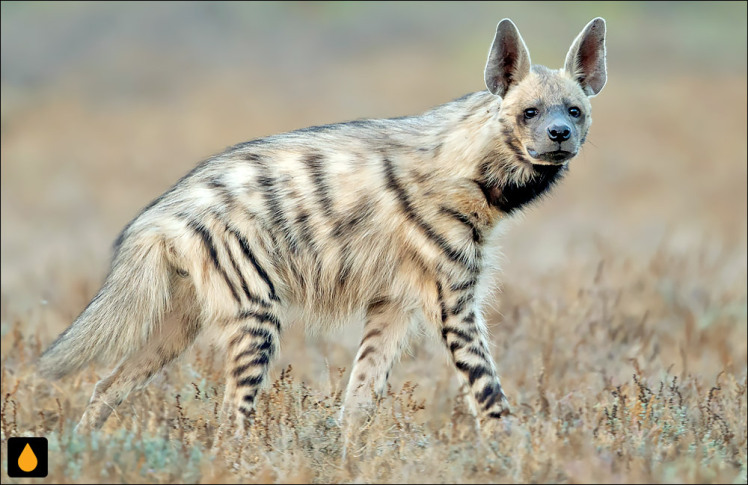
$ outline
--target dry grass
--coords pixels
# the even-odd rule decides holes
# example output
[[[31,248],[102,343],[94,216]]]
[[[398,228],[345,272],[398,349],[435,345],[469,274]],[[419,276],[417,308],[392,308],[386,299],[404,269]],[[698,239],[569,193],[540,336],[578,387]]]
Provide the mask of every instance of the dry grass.
[[[142,482],[338,482],[342,481],[421,482],[730,482],[745,480],[746,430],[745,326],[740,303],[728,292],[701,296],[713,304],[698,308],[684,299],[695,292],[686,285],[663,286],[661,282],[682,278],[683,260],[661,256],[643,266],[602,264],[584,279],[569,281],[555,299],[528,299],[508,291],[502,297],[506,320],[494,330],[496,356],[513,399],[515,413],[491,437],[478,438],[459,392],[448,392],[453,371],[438,355],[438,346],[417,345],[401,366],[406,372],[381,404],[345,463],[341,459],[341,432],[337,420],[346,372],[331,368],[328,379],[304,383],[288,365],[260,397],[255,423],[244,440],[225,439],[215,457],[209,452],[218,422],[217,410],[221,399],[221,367],[214,353],[200,348],[142,392],[131,397],[100,432],[82,439],[70,430],[82,411],[97,374],[91,370],[51,386],[26,370],[42,348],[38,337],[22,334],[22,319],[3,339],[2,431],[4,437],[31,434],[50,438],[50,480],[60,482]],[[715,273],[707,265],[695,268],[706,280]],[[309,359],[284,354],[283,361]]]
[[[211,452],[223,390],[221,357],[204,341],[120,406],[101,431],[85,438],[71,433],[97,381],[108,369],[96,367],[54,383],[33,374],[32,361],[81,310],[101,284],[113,239],[130,217],[204,157],[238,141],[308,125],[366,116],[393,116],[416,112],[480,87],[486,38],[475,26],[449,32],[462,40],[447,50],[394,42],[352,58],[305,52],[322,66],[304,72],[303,90],[279,68],[260,63],[213,69],[204,77],[187,68],[161,74],[174,91],[128,91],[102,81],[90,88],[97,66],[31,88],[2,80],[2,292],[0,296],[2,440],[19,435],[47,436],[51,447],[48,482],[639,482],[747,482],[747,291],[746,83],[744,50],[716,50],[716,44],[745,45],[745,33],[709,24],[708,6],[690,16],[678,9],[666,18],[655,15],[662,5],[608,6],[610,57],[610,83],[593,103],[594,121],[589,141],[565,182],[507,233],[502,287],[489,314],[495,359],[515,413],[489,434],[477,436],[454,372],[439,341],[417,340],[393,372],[390,391],[343,461],[337,414],[361,327],[311,340],[298,325],[285,334],[271,384],[260,396],[256,421],[244,440],[225,439]],[[488,6],[474,15],[491,28],[505,15],[516,19],[536,61],[559,64],[553,45],[566,43],[592,14],[573,16],[578,25],[542,35],[549,22],[533,27],[522,6],[487,14]],[[665,40],[646,29],[654,25],[682,38],[688,48],[642,59],[640,53]],[[157,53],[117,57],[126,72],[142,72]],[[349,11],[339,22],[367,22]],[[2,483],[21,482],[7,477],[2,445]],[[713,39],[714,45],[699,46],[694,39]],[[457,14],[446,7],[433,18]]]

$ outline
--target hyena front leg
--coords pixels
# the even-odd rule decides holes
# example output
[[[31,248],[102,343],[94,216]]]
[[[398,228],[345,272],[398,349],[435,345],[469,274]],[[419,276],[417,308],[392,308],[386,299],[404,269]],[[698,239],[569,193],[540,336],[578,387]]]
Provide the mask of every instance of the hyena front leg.
[[[363,336],[354,363],[348,384],[342,412],[343,420],[352,423],[359,419],[372,403],[372,392],[380,398],[386,390],[386,382],[393,363],[400,353],[406,342],[406,338],[411,321],[410,315],[402,310],[399,306],[387,301],[378,301],[368,307]]]
[[[475,303],[472,289],[464,290],[458,285],[452,288],[451,298],[440,291],[442,324],[441,331],[443,340],[451,354],[455,366],[470,386],[478,418],[482,425],[491,420],[497,419],[509,413],[510,409],[505,395],[502,389],[495,365],[489,350],[485,324],[479,306]]]
[[[278,351],[281,328],[277,305],[271,305],[253,310],[243,310],[232,324],[235,329],[228,343],[227,361],[226,365],[227,379],[222,411],[223,417],[222,427],[229,425],[238,418],[238,432],[243,430],[253,412],[257,394],[267,377],[270,364]]]
[[[101,427],[112,412],[133,390],[141,388],[162,368],[181,354],[193,343],[200,329],[200,322],[197,315],[188,315],[181,319],[168,319],[161,323],[161,327],[157,334],[141,349],[121,362],[111,374],[97,383],[90,401],[76,429],[77,432],[87,432]]]

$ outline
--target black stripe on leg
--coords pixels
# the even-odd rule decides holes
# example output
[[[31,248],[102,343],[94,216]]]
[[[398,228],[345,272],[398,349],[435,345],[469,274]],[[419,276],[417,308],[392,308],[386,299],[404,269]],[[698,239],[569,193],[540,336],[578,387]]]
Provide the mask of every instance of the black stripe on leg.
[[[267,352],[260,352],[257,357],[250,361],[247,365],[250,366],[265,366],[269,365],[270,357]]]
[[[242,310],[237,317],[240,319],[247,319],[252,318],[261,323],[271,323],[280,333],[281,327],[280,321],[273,315],[267,312],[259,313],[248,310]]]
[[[471,342],[475,336],[471,333],[462,329],[448,326],[442,327],[442,338],[446,341],[448,334],[452,334],[463,340],[467,342]]]
[[[258,344],[254,344],[250,349],[242,351],[234,357],[234,363],[237,363],[244,358],[251,356],[258,355],[258,352],[262,352],[260,355],[266,356],[268,360],[272,358],[275,353],[275,349],[271,341],[267,340],[262,342],[264,346],[264,342],[268,342],[268,345],[261,349],[256,348]]]
[[[475,286],[478,278],[474,277],[462,283],[454,284],[450,286],[451,291],[456,292],[467,290]]]
[[[489,369],[482,365],[471,366],[470,364],[460,361],[455,364],[458,369],[464,373],[468,374],[468,379],[471,385],[478,379],[490,373]]]
[[[493,411],[495,412],[488,413],[486,416],[491,418],[498,419],[502,418],[506,413],[505,411]]]
[[[270,350],[272,355],[274,351],[274,336],[268,329],[244,326],[239,328],[240,333],[232,338],[229,342],[228,347],[231,349],[239,344],[248,336],[261,339],[260,343],[254,342],[251,347],[253,352]]]
[[[259,343],[255,342],[252,347],[253,350],[258,351],[274,351],[274,346],[272,341],[270,340],[264,340],[260,342]]]
[[[242,338],[246,335],[250,335],[257,338],[262,339],[258,342],[253,342],[249,350],[255,353],[258,352],[270,351],[271,355],[275,350],[272,337],[263,337],[263,335],[270,335],[270,333],[263,329],[243,328],[244,335],[235,337],[235,340]]]
[[[190,220],[187,223],[190,228],[200,237],[205,247],[209,254],[214,266],[219,272],[228,286],[234,298],[238,304],[241,304],[241,300],[237,292],[224,269],[219,263],[217,251],[213,243],[213,239],[206,227],[198,222]]]
[[[487,361],[489,360],[489,356],[486,353],[484,349],[470,345],[466,350],[470,353],[479,357]]]
[[[467,305],[472,301],[474,297],[473,293],[469,292],[460,297],[453,308],[449,311],[453,315],[458,315],[464,310],[466,305]]]
[[[358,358],[357,361],[361,361],[362,360],[370,354],[374,352],[375,352],[375,348],[372,346],[367,346],[362,352]]]
[[[244,365],[240,366],[233,369],[232,374],[235,378],[238,378],[242,376],[248,369],[256,367],[248,364]]]
[[[253,409],[248,408],[242,405],[238,406],[238,410],[244,417],[249,418],[253,415]]]
[[[462,349],[465,345],[465,343],[459,340],[454,340],[449,346],[450,351],[453,353],[457,350]]]
[[[484,404],[485,402],[488,407],[495,402],[496,397],[501,393],[501,389],[499,385],[495,382],[488,382],[484,387],[479,393],[476,393],[475,397],[479,404]],[[487,403],[486,402],[487,400],[492,397],[494,398]]]
[[[250,404],[250,405],[254,403],[255,395],[253,394],[245,394],[242,399],[244,402]]]
[[[273,333],[264,328],[260,328],[247,326],[242,326],[240,329],[243,333],[263,340],[264,341],[272,342],[275,337]]]
[[[362,337],[361,344],[362,344],[367,340],[374,337],[379,335],[382,333],[380,329],[373,329],[369,331]]]
[[[499,392],[490,395],[490,396],[483,405],[483,411],[485,411],[489,409],[499,400],[501,393],[501,389],[499,386]]]
[[[494,388],[496,392],[490,396],[490,397],[483,405],[483,411],[487,411],[489,409],[498,402],[505,398],[503,391],[500,384],[496,381]]]
[[[264,374],[259,376],[249,376],[237,381],[237,387],[253,387],[257,386],[262,383],[264,378]]]
[[[233,369],[232,374],[235,378],[238,378],[244,374],[248,370],[252,368],[261,367],[266,368],[269,362],[268,355],[264,353],[260,353],[257,358],[254,359],[248,363],[240,366]]]

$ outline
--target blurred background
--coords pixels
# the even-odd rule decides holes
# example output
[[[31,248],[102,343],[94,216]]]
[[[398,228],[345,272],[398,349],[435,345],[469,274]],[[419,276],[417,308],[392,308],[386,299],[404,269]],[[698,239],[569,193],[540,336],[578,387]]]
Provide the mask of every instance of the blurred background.
[[[572,40],[592,17],[603,16],[608,22],[608,85],[592,102],[594,120],[586,146],[552,196],[530,209],[505,237],[502,307],[498,299],[494,322],[505,320],[499,343],[515,330],[504,314],[521,319],[523,306],[539,299],[552,307],[569,303],[566,293],[579,290],[570,281],[590,283],[609,267],[625,291],[643,285],[638,272],[667,258],[666,270],[650,271],[657,293],[674,293],[699,316],[729,299],[738,337],[745,334],[746,256],[746,3],[643,2],[265,3],[176,2],[172,3],[1,3],[1,136],[2,322],[4,334],[22,317],[45,345],[77,315],[98,288],[108,268],[112,241],[126,223],[199,161],[238,142],[311,125],[352,119],[413,114],[483,88],[483,65],[499,19],[510,17],[518,25],[535,63],[560,68]],[[357,334],[341,344],[322,339],[316,363],[303,372],[320,372],[325,364],[348,366],[355,350]],[[663,368],[678,358],[678,345],[657,341]],[[736,370],[745,369],[745,344],[724,351],[736,358]],[[432,371],[429,362],[406,364],[405,376]],[[629,310],[639,318],[648,304],[631,300]],[[522,385],[511,369],[503,371],[513,389]],[[678,319],[667,330],[676,342],[682,329]],[[303,337],[292,337],[284,346],[301,349]],[[281,364],[304,362],[303,358],[286,353]],[[669,312],[655,317],[649,324],[665,325]],[[719,362],[703,371],[719,372]]]

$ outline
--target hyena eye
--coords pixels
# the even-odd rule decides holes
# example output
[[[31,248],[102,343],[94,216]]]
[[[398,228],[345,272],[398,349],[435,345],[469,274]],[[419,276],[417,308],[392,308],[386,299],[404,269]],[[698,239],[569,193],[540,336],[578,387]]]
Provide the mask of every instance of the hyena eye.
[[[569,113],[571,116],[576,118],[580,116],[581,114],[581,112],[579,108],[575,107],[571,107],[570,109],[569,107]]]
[[[524,110],[524,115],[525,119],[530,119],[538,115],[538,110],[535,108],[529,108]]]

